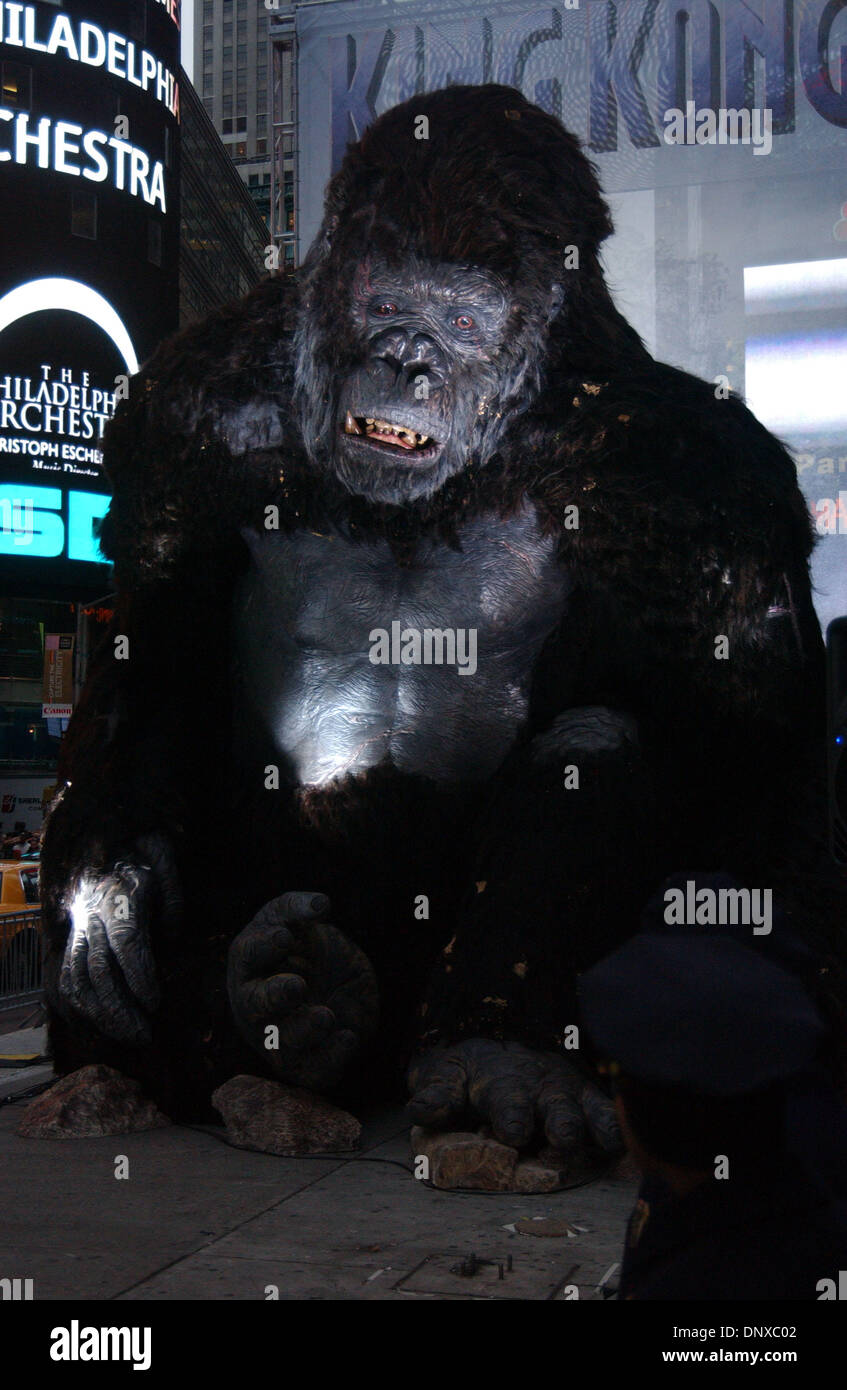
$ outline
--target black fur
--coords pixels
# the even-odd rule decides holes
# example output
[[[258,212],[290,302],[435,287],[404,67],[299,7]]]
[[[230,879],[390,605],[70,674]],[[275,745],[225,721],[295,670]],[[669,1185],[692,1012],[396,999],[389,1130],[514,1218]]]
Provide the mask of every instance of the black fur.
[[[723,866],[753,885],[780,889],[797,926],[830,950],[835,932],[822,845],[822,648],[807,575],[813,532],[790,457],[735,397],[718,401],[711,386],[653,360],[610,301],[597,254],[612,225],[593,170],[572,136],[511,88],[451,88],[388,111],[351,151],[328,189],[325,220],[302,272],[265,281],[250,296],[166,343],[138,375],[108,434],[106,460],[115,495],[103,533],[119,586],[114,632],[130,637],[130,661],[115,661],[111,637],[102,646],[66,741],[61,776],[71,784],[50,818],[43,861],[51,1040],[61,1070],[102,1059],[139,1077],[173,1114],[206,1114],[209,1090],[235,1071],[269,1069],[235,1029],[224,983],[228,944],[267,900],[290,889],[329,893],[333,923],[361,945],[375,967],[384,1009],[363,1089],[400,1072],[417,1028],[427,1044],[481,1033],[554,1049],[573,1014],[573,973],[635,928],[639,908],[666,873]],[[569,605],[534,666],[525,723],[500,771],[489,780],[445,784],[383,764],[328,787],[267,792],[232,762],[232,593],[248,562],[241,528],[262,529],[273,506],[283,532],[341,533],[355,545],[386,541],[399,572],[435,541],[455,548],[470,517],[515,517],[529,501],[568,574]],[[401,284],[464,275],[475,266],[502,288],[510,309],[503,333],[466,364],[439,409],[457,425],[451,454],[423,489],[394,474],[373,487],[364,472],[338,462],[344,389],[368,355],[367,317],[356,298],[362,272],[394,277]],[[144,1045],[107,1041],[58,990],[71,897],[82,873],[105,873],[153,833],[172,845],[184,903],[180,920],[153,914],[150,928],[162,999]],[[624,740],[619,758],[549,743],[556,716],[583,705],[624,711],[639,727],[637,751]],[[461,419],[456,384],[488,396],[485,409]],[[583,762],[583,792],[563,792],[562,767]],[[411,914],[418,894],[430,896],[428,923]],[[428,114],[430,140],[413,139],[413,120]],[[729,660],[715,660],[715,638],[729,638]],[[414,1010],[439,962],[417,1026]],[[576,505],[579,528],[564,524]]]

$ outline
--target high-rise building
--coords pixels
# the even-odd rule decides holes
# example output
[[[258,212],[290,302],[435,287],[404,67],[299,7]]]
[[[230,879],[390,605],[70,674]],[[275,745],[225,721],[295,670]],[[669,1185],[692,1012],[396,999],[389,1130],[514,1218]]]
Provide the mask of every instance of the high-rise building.
[[[264,274],[268,229],[235,170],[194,88],[183,74],[181,108],[181,215],[179,265],[179,320],[181,326],[204,315],[220,304],[243,296]]]
[[[270,226],[273,140],[271,113],[273,70],[269,28],[293,11],[293,0],[196,0],[194,15],[194,81],[203,103],[262,215]],[[291,254],[282,258],[291,261]]]
[[[299,227],[299,163],[297,61],[297,45],[293,5],[289,5],[287,13],[276,11],[269,27],[271,63],[270,114],[272,137],[271,194],[270,227],[272,238],[279,249],[281,264],[292,266],[298,263]]]

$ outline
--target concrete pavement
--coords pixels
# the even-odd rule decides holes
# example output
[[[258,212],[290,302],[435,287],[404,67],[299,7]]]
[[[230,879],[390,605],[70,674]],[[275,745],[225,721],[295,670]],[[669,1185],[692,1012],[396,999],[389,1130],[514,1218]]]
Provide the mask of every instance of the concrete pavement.
[[[406,1124],[401,1110],[366,1116],[362,1147],[357,1155],[334,1158],[283,1158],[236,1149],[225,1143],[222,1130],[180,1127],[96,1139],[32,1140],[15,1136],[23,1102],[0,1107],[0,1159],[3,1177],[0,1277],[35,1279],[35,1299],[248,1300],[557,1299],[577,1286],[580,1299],[598,1298],[601,1279],[614,1286],[626,1219],[634,1199],[634,1181],[613,1176],[579,1188],[542,1196],[447,1193],[430,1188],[412,1176]],[[476,1274],[459,1272],[470,1254],[476,1255]],[[9,1074],[0,1072],[0,1094],[9,1094]],[[11,1050],[9,1036],[0,1038],[0,1053]]]

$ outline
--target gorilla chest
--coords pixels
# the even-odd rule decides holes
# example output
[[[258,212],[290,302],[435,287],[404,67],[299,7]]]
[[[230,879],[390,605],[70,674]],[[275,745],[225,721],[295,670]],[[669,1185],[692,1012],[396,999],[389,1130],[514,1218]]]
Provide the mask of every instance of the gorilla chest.
[[[290,778],[300,785],[321,785],[387,761],[399,769],[446,781],[488,777],[507,753],[527,715],[532,671],[542,645],[564,611],[569,581],[555,557],[555,540],[541,535],[534,512],[529,506],[512,518],[482,517],[466,524],[457,550],[435,541],[423,542],[410,565],[399,565],[386,542],[355,543],[339,532],[245,533],[252,561],[236,593],[234,618],[238,683],[236,721],[249,743],[277,756]]]

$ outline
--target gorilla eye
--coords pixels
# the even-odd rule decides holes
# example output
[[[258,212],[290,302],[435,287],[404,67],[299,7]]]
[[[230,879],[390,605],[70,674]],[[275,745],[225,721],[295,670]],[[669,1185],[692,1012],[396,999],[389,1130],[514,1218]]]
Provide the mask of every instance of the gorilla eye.
[[[456,327],[466,331],[474,327],[476,322],[469,314],[463,313],[456,316],[453,321]]]
[[[390,301],[384,301],[374,306],[374,313],[383,317],[387,317],[397,313],[397,305]]]

